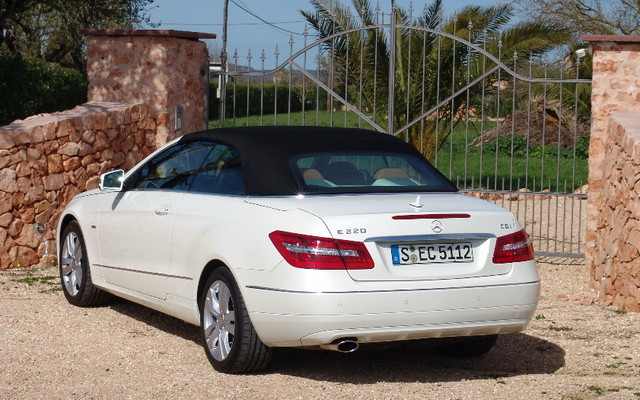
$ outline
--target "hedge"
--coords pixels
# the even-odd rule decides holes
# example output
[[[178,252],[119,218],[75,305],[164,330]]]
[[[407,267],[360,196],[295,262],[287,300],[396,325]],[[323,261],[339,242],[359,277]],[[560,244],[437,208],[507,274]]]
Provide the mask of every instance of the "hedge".
[[[276,113],[297,112],[302,110],[302,86],[292,86],[290,91],[289,86],[284,84],[275,85],[274,83],[264,84],[228,83],[226,91],[227,94],[226,117],[241,116],[247,115],[247,90],[249,90],[249,110],[248,115],[263,115]],[[219,119],[219,100],[216,95],[218,86],[216,82],[210,82],[209,93],[209,119]],[[305,109],[315,109],[316,105],[316,88],[307,89],[306,96]],[[325,97],[321,96],[320,101],[324,101]],[[274,104],[277,104],[277,109],[274,108]]]
[[[87,101],[87,81],[85,76],[82,72],[72,69],[64,68],[36,57],[25,57],[17,55],[0,54],[0,125],[6,125],[16,119],[23,119],[34,114],[66,110]]]

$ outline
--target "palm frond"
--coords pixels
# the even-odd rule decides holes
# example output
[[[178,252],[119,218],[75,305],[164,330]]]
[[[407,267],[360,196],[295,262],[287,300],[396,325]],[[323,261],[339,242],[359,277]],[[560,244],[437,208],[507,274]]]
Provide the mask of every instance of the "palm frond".
[[[481,85],[466,88],[464,92],[441,105],[442,100],[451,96],[493,65],[488,58],[467,45],[467,41],[483,48],[495,55],[499,54],[507,66],[512,63],[514,51],[522,55],[523,64],[531,57],[536,57],[556,48],[570,38],[564,28],[553,24],[520,22],[510,27],[514,14],[512,5],[504,4],[489,7],[467,6],[448,18],[443,17],[441,0],[434,0],[419,17],[414,18],[403,8],[397,7],[397,23],[426,29],[398,29],[396,37],[395,100],[394,126],[398,128],[421,116],[426,119],[421,123],[415,125],[407,132],[411,141],[428,142],[424,151],[427,156],[444,143],[459,112],[480,97],[486,86],[495,83],[497,78],[489,78]],[[358,82],[364,108],[375,111],[374,119],[382,124],[386,124],[389,75],[390,48],[388,33],[378,27],[341,36],[324,46],[332,60],[344,86]],[[378,12],[374,10],[370,0],[351,0],[356,15],[348,16],[347,9],[337,2],[326,0],[311,0],[314,12],[302,12],[320,38],[326,38],[334,33],[349,30],[361,24],[370,26],[378,23]],[[425,111],[439,105],[438,114],[442,122],[435,125],[431,116],[423,115]],[[437,30],[454,35],[457,40],[440,35]]]

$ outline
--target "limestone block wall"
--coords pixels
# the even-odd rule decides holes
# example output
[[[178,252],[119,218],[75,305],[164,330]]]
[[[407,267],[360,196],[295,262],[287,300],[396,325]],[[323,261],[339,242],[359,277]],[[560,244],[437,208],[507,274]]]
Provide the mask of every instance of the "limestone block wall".
[[[611,114],[606,134],[610,144],[605,150],[603,166],[602,195],[603,205],[598,215],[596,241],[592,257],[592,274],[594,285],[598,288],[600,298],[607,305],[612,304],[624,311],[640,311],[640,112],[629,112],[619,111]]]
[[[178,31],[150,30],[86,30],[87,58],[87,74],[89,82],[88,101],[104,101],[130,103],[149,102],[154,112],[168,121],[158,133],[158,144],[166,142],[184,134],[205,129],[207,124],[206,99],[207,87],[208,57],[205,43],[197,39],[209,39],[217,37],[212,34]],[[176,106],[182,107],[182,127],[176,127]]]
[[[79,192],[97,187],[100,173],[119,168],[129,169],[151,152],[175,137],[205,128],[207,115],[206,108],[208,58],[205,44],[197,39],[213,39],[216,35],[192,32],[156,30],[87,30],[87,73],[89,81],[88,103],[65,112],[36,116],[0,128],[0,270],[19,265],[30,266],[55,256],[55,230],[59,214],[68,201]],[[182,107],[182,126],[176,126],[175,106]],[[36,224],[43,224],[44,232],[41,237],[35,230]]]
[[[85,190],[97,188],[100,174],[118,168],[128,169],[156,149],[157,134],[166,128],[166,120],[155,113],[155,108],[148,103],[132,104],[101,102],[90,102],[68,111],[31,117],[0,128],[0,269],[33,265],[45,260],[46,253],[55,258],[55,231],[60,211],[73,196]],[[35,232],[36,223],[43,223],[45,230],[42,236]]]
[[[636,125],[633,120],[639,118],[640,106],[640,36],[602,36],[586,35],[581,38],[591,43],[593,52],[592,123],[589,156],[589,187],[587,213],[586,264],[594,286],[607,304],[614,304],[624,310],[640,311],[640,299],[638,295],[640,263],[637,253],[639,247],[636,215],[640,214],[640,202],[637,197],[640,190],[637,180],[639,171],[637,162],[640,158],[640,152],[636,152]],[[630,111],[634,114],[617,114],[618,111]]]

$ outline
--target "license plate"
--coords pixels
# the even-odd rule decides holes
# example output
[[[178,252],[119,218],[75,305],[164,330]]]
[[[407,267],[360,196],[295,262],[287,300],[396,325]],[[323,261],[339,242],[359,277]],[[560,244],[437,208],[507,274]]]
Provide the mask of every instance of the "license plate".
[[[457,242],[455,243],[405,244],[391,246],[392,260],[394,265],[413,264],[446,263],[464,263],[473,262],[473,249],[470,242]]]

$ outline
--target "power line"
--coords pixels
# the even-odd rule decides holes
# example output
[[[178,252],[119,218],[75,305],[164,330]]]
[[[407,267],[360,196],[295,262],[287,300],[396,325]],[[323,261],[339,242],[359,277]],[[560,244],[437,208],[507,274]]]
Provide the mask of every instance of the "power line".
[[[230,0],[231,2],[239,8],[255,18],[272,27],[281,31],[292,34],[300,36],[303,36],[303,34],[296,32],[294,32],[278,26],[271,22],[265,20],[244,6],[243,6],[239,4],[234,0]]]
[[[192,23],[170,22],[160,22],[160,25],[175,26],[179,25],[186,26],[222,26],[224,23]],[[260,22],[245,22],[243,23],[233,23],[227,24],[230,26],[251,26],[264,25]],[[290,24],[303,23],[303,20],[299,20],[297,21],[289,21],[273,22],[273,24]]]

